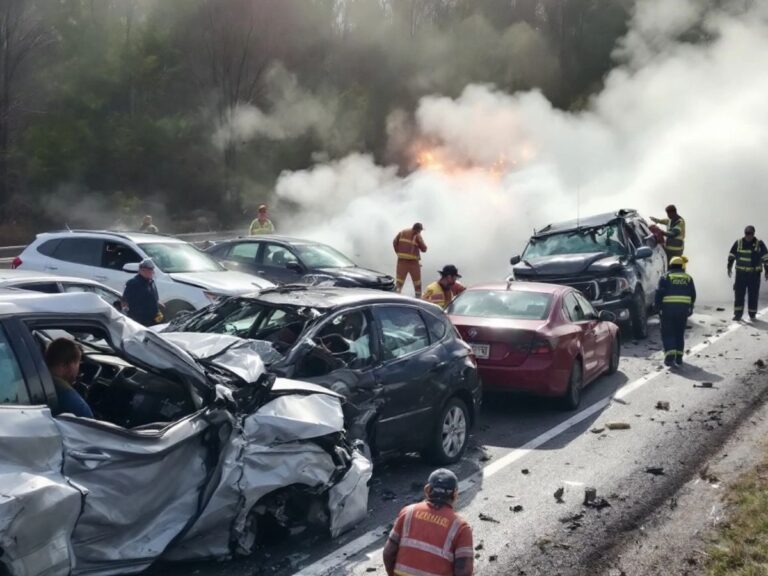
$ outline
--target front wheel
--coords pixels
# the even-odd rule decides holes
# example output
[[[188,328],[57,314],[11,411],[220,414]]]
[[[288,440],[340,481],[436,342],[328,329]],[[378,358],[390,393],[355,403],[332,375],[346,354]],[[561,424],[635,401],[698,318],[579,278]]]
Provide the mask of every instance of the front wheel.
[[[469,413],[465,402],[459,398],[453,396],[443,408],[433,434],[432,443],[427,454],[427,458],[434,463],[443,465],[457,462],[462,456],[466,449],[468,443],[469,421]]]

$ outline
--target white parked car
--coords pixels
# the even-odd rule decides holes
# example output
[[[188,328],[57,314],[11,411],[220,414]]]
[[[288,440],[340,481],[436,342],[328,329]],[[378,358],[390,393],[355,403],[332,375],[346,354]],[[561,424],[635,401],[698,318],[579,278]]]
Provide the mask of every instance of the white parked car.
[[[155,280],[161,301],[165,306],[165,317],[172,318],[184,311],[199,309],[224,296],[244,294],[275,286],[271,281],[255,276],[228,270],[209,256],[185,241],[167,235],[107,231],[67,230],[41,234],[11,263],[14,269],[32,270],[96,280],[122,293],[126,282],[138,272],[138,263],[145,258],[152,258],[156,265]]]
[[[51,274],[43,272],[15,269],[0,270],[0,288],[31,291],[49,294],[70,293],[93,293],[120,310],[122,293],[93,280]]]

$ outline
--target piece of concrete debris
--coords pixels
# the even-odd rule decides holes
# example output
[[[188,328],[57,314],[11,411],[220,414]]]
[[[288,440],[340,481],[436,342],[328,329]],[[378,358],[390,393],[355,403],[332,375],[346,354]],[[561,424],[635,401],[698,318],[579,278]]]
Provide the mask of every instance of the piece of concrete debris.
[[[722,307],[718,307],[717,306],[716,311],[721,312],[725,311],[726,309]]]
[[[765,368],[766,364],[762,359],[759,359],[753,364],[757,367],[763,369],[761,368]]]
[[[595,434],[599,434],[603,432],[604,432],[605,428],[603,427],[596,427],[591,429],[590,428],[590,432]]]
[[[586,506],[594,509],[601,510],[612,505],[603,497],[598,497],[590,502],[583,504]]]
[[[699,384],[693,384],[694,389],[695,388],[706,388],[708,389],[713,388],[713,382],[703,382]]]
[[[597,492],[596,488],[592,487],[585,487],[584,503],[585,505],[595,500],[597,496]]]
[[[496,562],[498,558],[498,555],[490,555],[489,558],[489,562]]]
[[[475,550],[477,551],[485,549],[484,548],[484,544],[481,540],[481,542],[475,546]]]
[[[557,503],[561,504],[564,502],[562,497],[564,493],[564,486],[563,488],[562,486],[557,488],[553,495]]]
[[[657,401],[655,408],[658,410],[662,410],[669,411],[670,409],[670,403],[667,401],[663,401],[659,400],[661,401]]]
[[[631,428],[630,424],[626,422],[616,421],[610,421],[605,424],[605,427],[610,430],[625,430]]]
[[[654,466],[650,467],[646,467],[645,472],[652,475],[659,476],[664,475],[664,468],[659,466]]]
[[[481,521],[495,523],[499,523],[501,522],[489,515],[485,514],[481,512],[480,514],[479,512],[479,518]]]
[[[529,470],[527,469],[522,469],[521,472],[523,475],[527,475],[529,474]]]
[[[517,513],[522,512],[524,508],[523,507],[522,505],[516,505],[512,507],[510,507],[510,509],[513,513]]]
[[[485,453],[478,459],[482,462],[486,462],[491,460],[493,456],[489,454]]]
[[[377,568],[375,567],[367,567],[366,570],[367,573],[372,573],[377,571]]]

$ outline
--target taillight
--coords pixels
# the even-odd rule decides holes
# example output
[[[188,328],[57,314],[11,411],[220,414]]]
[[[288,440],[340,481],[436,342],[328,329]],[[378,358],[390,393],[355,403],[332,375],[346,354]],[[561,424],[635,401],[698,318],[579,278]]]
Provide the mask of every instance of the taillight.
[[[549,340],[541,339],[535,339],[531,345],[530,354],[535,354],[539,355],[544,354],[548,354],[552,353],[553,349],[552,345]]]
[[[20,257],[16,256],[13,260],[11,264],[11,269],[15,269],[19,267],[23,264],[23,262]]]

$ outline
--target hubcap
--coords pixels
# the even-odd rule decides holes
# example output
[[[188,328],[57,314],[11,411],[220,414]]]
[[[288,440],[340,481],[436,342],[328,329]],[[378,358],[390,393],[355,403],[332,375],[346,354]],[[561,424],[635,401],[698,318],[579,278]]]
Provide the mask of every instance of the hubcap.
[[[459,454],[465,442],[467,429],[466,420],[463,410],[457,406],[453,406],[448,411],[443,422],[442,431],[442,445],[445,455],[452,458]]]

